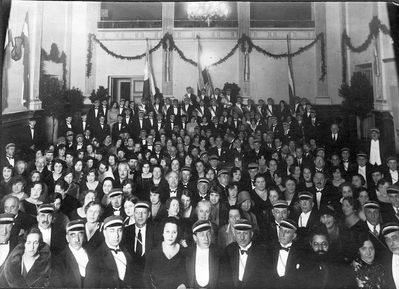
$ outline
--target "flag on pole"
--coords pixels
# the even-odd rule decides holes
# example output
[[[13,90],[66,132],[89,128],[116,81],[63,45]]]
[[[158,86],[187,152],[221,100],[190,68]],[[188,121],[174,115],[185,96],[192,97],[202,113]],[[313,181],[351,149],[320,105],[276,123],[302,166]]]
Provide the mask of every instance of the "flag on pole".
[[[29,94],[30,72],[30,58],[29,27],[29,14],[30,13],[26,12],[25,20],[22,28],[21,37],[23,41],[24,52],[23,55],[24,76],[23,80],[24,80],[22,105],[27,106],[29,103]]]
[[[5,97],[9,95],[9,90],[8,86],[9,80],[9,70],[11,66],[11,52],[14,46],[12,32],[9,28],[6,37],[4,53],[3,71],[2,86],[2,109],[4,110],[7,106],[7,97]]]
[[[202,47],[200,43],[200,39],[198,35],[197,34],[198,46],[197,60],[198,76],[198,85],[197,83],[198,91],[198,95],[200,95],[200,90],[204,89],[205,88],[207,92],[208,95],[212,95],[213,89],[209,72],[208,72],[207,68],[203,68],[201,60],[202,56]]]
[[[374,65],[373,63],[375,75],[378,77],[380,76],[380,57],[378,47],[377,39],[378,38],[374,37],[374,47],[373,51],[374,61]]]
[[[145,59],[144,76],[143,93],[142,98],[143,102],[145,100],[150,101],[150,103],[154,103],[154,96],[156,92],[155,87],[154,79],[152,73],[149,51],[149,44],[147,39],[147,47]]]
[[[288,33],[287,35],[287,41],[288,61],[288,81],[289,99],[290,105],[293,106],[295,102],[295,94],[296,96],[295,89],[295,85],[293,72],[292,61],[291,52],[291,48],[290,37]]]

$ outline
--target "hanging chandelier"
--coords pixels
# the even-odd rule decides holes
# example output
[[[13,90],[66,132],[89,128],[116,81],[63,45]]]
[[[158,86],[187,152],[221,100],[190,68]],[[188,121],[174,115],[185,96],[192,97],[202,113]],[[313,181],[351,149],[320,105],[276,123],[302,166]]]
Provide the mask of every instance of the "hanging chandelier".
[[[212,1],[208,2],[193,2],[187,3],[187,15],[189,19],[206,21],[209,27],[213,20],[225,20],[227,17],[230,11],[228,4],[225,2],[221,2]]]

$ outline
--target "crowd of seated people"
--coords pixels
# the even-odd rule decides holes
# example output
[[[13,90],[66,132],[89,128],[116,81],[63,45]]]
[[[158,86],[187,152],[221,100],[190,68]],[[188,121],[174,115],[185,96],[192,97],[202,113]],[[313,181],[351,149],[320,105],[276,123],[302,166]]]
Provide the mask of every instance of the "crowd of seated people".
[[[354,150],[344,128],[338,123],[322,123],[314,107],[306,98],[297,97],[293,106],[281,100],[277,106],[273,99],[253,101],[216,88],[211,96],[203,89],[197,96],[189,86],[181,102],[157,94],[152,102],[141,98],[137,103],[126,99],[109,103],[109,99],[97,99],[87,112],[65,116],[59,123],[57,142],[46,143],[44,133],[33,118],[12,136],[1,156],[0,207],[0,287],[105,288],[389,288],[399,288],[399,186],[398,161],[394,152],[388,151],[378,129],[371,129],[369,143]]]

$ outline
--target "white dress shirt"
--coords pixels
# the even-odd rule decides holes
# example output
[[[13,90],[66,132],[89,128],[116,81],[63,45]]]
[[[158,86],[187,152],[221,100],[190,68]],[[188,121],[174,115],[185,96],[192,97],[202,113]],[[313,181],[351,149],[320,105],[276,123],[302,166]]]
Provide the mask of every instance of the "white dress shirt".
[[[142,228],[138,228],[136,224],[135,227],[135,240],[134,249],[136,253],[136,251],[138,240],[138,234],[139,230],[140,230],[142,238],[142,257],[145,253],[145,242],[146,230],[146,226],[145,224]]]
[[[115,248],[110,248],[116,264],[117,266],[118,273],[119,279],[123,281],[125,277],[127,264],[127,260],[126,257],[122,251],[119,251],[117,254],[113,249]],[[119,249],[118,247],[117,249]]]
[[[11,166],[15,167],[15,158],[13,157],[7,156],[7,159]]]
[[[396,183],[396,181],[397,183],[399,179],[398,178],[398,172],[396,169],[395,171],[389,170],[389,172],[391,176],[392,180],[392,184]]]
[[[397,254],[393,254],[392,261],[392,273],[396,289],[397,288],[399,288],[399,255]]]
[[[358,166],[358,173],[363,176],[365,180],[367,180],[366,175],[366,166],[360,167],[362,166]]]
[[[289,254],[289,251],[288,251],[281,249],[279,251],[279,255],[277,265],[277,272],[280,277],[281,277],[285,276],[286,266]],[[292,243],[290,243],[285,246],[284,246],[280,244],[280,245],[285,248],[291,247]]]
[[[208,285],[209,281],[209,248],[205,249],[201,249],[201,248],[197,246],[195,265],[195,272],[196,280],[199,286],[201,287],[205,287]]]
[[[320,209],[320,205],[322,194],[321,190],[317,189],[316,190],[316,195],[317,205],[318,209]]]
[[[0,244],[0,266],[2,266],[8,255],[10,251],[10,246],[9,242],[6,244]]]
[[[302,212],[300,215],[299,220],[298,224],[299,222],[299,227],[306,227],[311,213],[311,211],[310,211],[306,213]]]
[[[374,227],[374,225],[373,225],[367,221],[366,223],[370,231],[374,233],[374,229],[375,229],[379,236],[380,232],[380,224],[378,224]]]
[[[245,247],[246,248],[239,247],[239,273],[238,279],[241,281],[243,280],[244,272],[245,274],[245,269],[247,261],[248,255],[247,253],[241,254],[241,252],[240,250],[247,250],[251,247],[252,243],[252,242]]]
[[[82,248],[81,248],[78,250],[77,250],[73,248],[69,245],[69,249],[70,249],[78,265],[79,271],[81,276],[84,277],[86,276],[86,267],[89,260],[86,251]]]
[[[50,246],[51,246],[51,227],[47,229],[44,229],[39,226],[38,227],[41,232],[43,237],[43,241]]]
[[[377,165],[381,165],[381,160],[380,151],[379,140],[371,140],[370,152],[370,156],[369,161],[372,165],[377,164]]]

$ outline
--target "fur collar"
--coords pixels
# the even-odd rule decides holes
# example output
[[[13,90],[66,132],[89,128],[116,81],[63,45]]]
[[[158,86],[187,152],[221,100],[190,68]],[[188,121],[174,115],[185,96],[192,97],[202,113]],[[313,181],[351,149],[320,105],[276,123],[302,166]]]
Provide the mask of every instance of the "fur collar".
[[[44,287],[48,284],[48,280],[50,268],[51,264],[50,263],[51,255],[49,246],[46,243],[39,251],[39,258],[35,262],[25,278],[21,274],[21,267],[22,257],[24,253],[24,244],[18,244],[14,249],[9,256],[6,261],[3,272],[2,272],[0,277],[1,283],[6,282],[6,284],[0,284],[1,286],[5,285],[13,288],[22,287]]]

